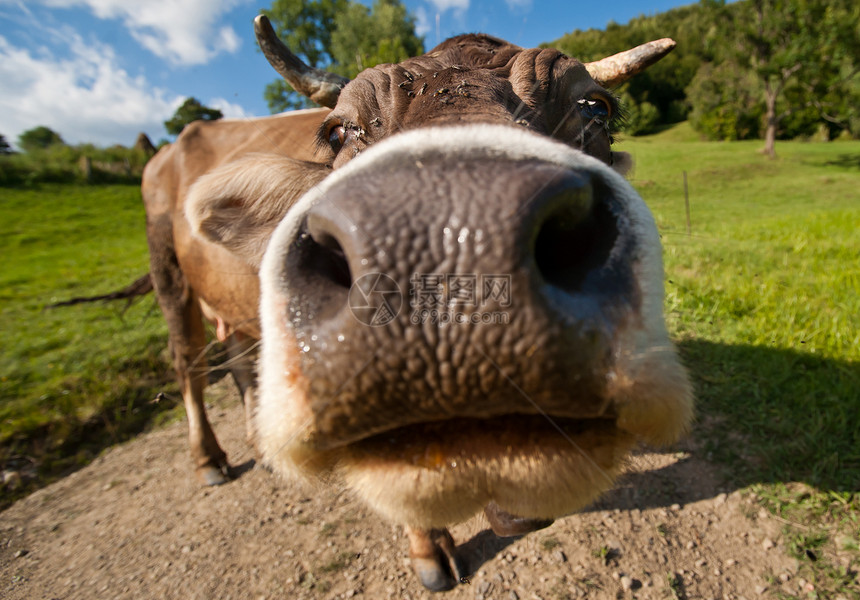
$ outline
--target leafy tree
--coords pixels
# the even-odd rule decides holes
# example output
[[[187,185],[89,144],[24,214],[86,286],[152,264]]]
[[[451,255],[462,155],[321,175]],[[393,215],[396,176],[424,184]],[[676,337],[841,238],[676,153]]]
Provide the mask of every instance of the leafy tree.
[[[58,133],[45,126],[39,126],[23,132],[19,135],[18,142],[18,146],[27,153],[46,148],[57,145],[64,145],[65,143]]]
[[[213,121],[223,118],[223,114],[220,110],[207,107],[202,104],[194,97],[188,97],[180,107],[176,111],[172,118],[163,123],[168,133],[172,135],[179,135],[186,125],[196,120]]]
[[[312,67],[326,69],[351,78],[365,68],[383,62],[397,62],[423,52],[423,39],[415,34],[415,24],[400,0],[376,0],[371,10],[354,0],[274,0],[271,9],[263,11],[271,20],[277,34],[291,50]],[[295,92],[284,80],[279,78],[266,86],[263,97],[273,113],[313,105],[311,101]]]
[[[738,69],[736,65],[728,62],[722,63],[706,63],[699,69],[687,90],[687,100],[692,108],[689,117],[690,121],[694,128],[711,139],[728,141],[742,139],[754,139],[760,137],[763,112],[763,107],[760,101],[762,91],[760,82],[748,71]]]
[[[262,11],[270,20],[276,33],[286,46],[310,66],[316,68],[324,68],[333,63],[331,52],[331,34],[335,27],[334,21],[337,14],[349,5],[349,0],[274,0],[270,9]],[[272,113],[311,106],[313,102],[294,91],[288,83],[279,78],[268,84],[264,91],[264,97]]]
[[[352,78],[366,68],[385,63],[398,63],[410,57],[424,53],[423,39],[415,34],[415,21],[399,0],[375,0],[372,11],[362,4],[356,2],[350,3],[347,9],[337,15],[331,38],[332,55],[336,73]]]
[[[631,113],[628,131],[638,127],[640,106],[647,102],[660,111],[657,124],[675,122],[687,117],[700,132],[717,139],[765,137],[767,152],[773,155],[774,139],[812,134],[824,124],[831,138],[846,130],[860,137],[860,82],[856,76],[860,65],[860,6],[854,0],[743,0],[729,4],[722,0],[702,0],[699,4],[682,7],[648,17],[638,17],[626,25],[611,24],[604,30],[575,31],[550,44],[584,61],[594,60],[658,37],[673,37],[678,45],[670,55],[614,91],[626,99]]]
[[[640,135],[650,133],[654,131],[660,119],[660,114],[657,108],[651,103],[646,100],[637,103],[626,91],[620,95],[621,105],[624,111],[623,120],[623,131],[631,135]]]
[[[848,82],[858,73],[857,57],[860,53],[860,31],[857,26],[860,10],[854,0],[747,0],[733,14],[733,31],[737,32],[736,42],[728,51],[730,61],[753,74],[763,89],[765,154],[775,158],[775,143],[781,126],[787,118],[814,106],[822,118],[840,119],[829,114],[831,110],[838,109],[839,99],[846,95]]]
[[[4,135],[0,134],[0,155],[8,155],[13,153],[12,149],[6,140]]]

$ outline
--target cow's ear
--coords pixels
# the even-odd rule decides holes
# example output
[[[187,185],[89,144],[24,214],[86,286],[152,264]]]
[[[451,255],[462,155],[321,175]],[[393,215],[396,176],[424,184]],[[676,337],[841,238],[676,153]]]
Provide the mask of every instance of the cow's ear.
[[[190,189],[185,206],[186,217],[194,234],[223,246],[255,268],[258,268],[272,232],[295,201],[314,185],[323,179],[328,171],[324,166],[270,154],[249,154],[235,161],[222,166],[198,179]]]

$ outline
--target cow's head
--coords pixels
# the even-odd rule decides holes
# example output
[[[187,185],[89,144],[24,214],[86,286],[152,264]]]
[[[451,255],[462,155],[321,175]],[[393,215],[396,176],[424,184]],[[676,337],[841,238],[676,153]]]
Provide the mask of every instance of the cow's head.
[[[422,57],[367,69],[352,82],[313,79],[308,70],[284,68],[294,86],[332,108],[317,136],[324,155],[318,166],[271,156],[252,156],[201,181],[233,215],[219,219],[217,206],[192,203],[191,218],[201,232],[259,263],[262,289],[261,404],[256,422],[265,459],[280,472],[337,476],[384,516],[407,525],[430,528],[464,520],[491,503],[519,517],[553,518],[579,509],[608,487],[636,439],[660,444],[674,441],[690,421],[692,392],[664,327],[661,252],[656,226],[645,204],[616,170],[623,161],[611,148],[611,125],[617,113],[616,101],[602,84],[615,84],[672,48],[666,40],[587,66],[552,49],[523,49],[484,35],[467,35],[448,40]],[[264,50],[282,65],[293,59],[258,19]]]

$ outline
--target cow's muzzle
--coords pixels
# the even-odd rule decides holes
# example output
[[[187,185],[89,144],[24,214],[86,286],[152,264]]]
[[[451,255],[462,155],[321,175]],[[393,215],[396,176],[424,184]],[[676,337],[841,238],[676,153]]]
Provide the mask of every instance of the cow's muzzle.
[[[603,471],[609,471],[637,433],[658,441],[676,436],[688,418],[688,389],[663,326],[660,251],[651,215],[627,183],[602,163],[560,144],[507,126],[448,127],[399,135],[367,151],[303,198],[276,232],[263,264],[263,396],[259,428],[275,430],[281,444],[301,449],[292,458],[325,467],[367,459],[398,462],[422,469],[448,468],[459,461],[475,465],[505,454],[550,458],[575,451],[578,436],[604,449]],[[675,384],[653,413],[646,402],[636,404],[635,382],[644,368],[659,380],[661,368]],[[489,487],[476,494],[476,502],[499,499]],[[516,514],[546,517],[556,509],[526,512],[517,508]]]
[[[567,168],[544,161],[460,153],[454,149],[446,154],[419,152],[372,162],[364,169],[329,186],[305,213],[282,259],[282,292],[289,300],[287,319],[296,338],[303,372],[310,382],[308,401],[314,416],[313,441],[320,449],[345,444],[397,427],[458,418],[486,418],[543,412],[560,417],[594,418],[607,416],[606,376],[612,367],[615,331],[638,310],[638,289],[632,270],[638,245],[625,208],[595,172]]]

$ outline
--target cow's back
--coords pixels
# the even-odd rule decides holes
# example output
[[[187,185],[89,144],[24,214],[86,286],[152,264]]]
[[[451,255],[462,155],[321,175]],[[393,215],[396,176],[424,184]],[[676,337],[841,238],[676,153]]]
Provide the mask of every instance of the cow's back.
[[[188,189],[199,177],[217,167],[252,152],[272,153],[300,160],[314,160],[316,156],[315,133],[330,110],[319,108],[295,111],[267,117],[242,119],[224,119],[216,121],[195,121],[186,126],[175,142],[162,148],[148,163],[143,174],[143,198],[148,213],[156,214],[180,209]]]

